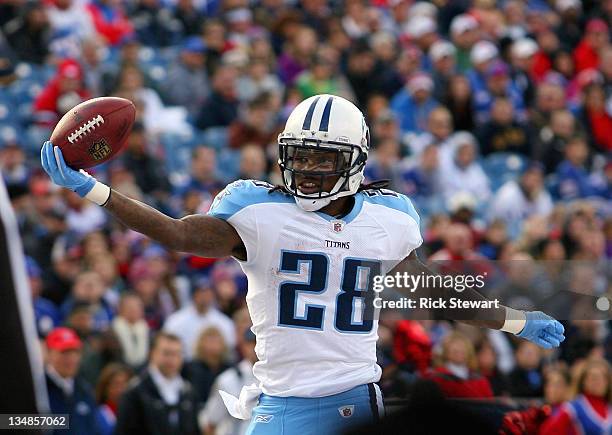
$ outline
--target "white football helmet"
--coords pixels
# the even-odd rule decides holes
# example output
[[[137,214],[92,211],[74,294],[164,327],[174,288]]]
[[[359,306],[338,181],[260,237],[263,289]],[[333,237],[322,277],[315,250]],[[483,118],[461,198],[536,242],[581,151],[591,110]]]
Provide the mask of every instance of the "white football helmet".
[[[294,197],[298,206],[307,211],[316,211],[338,198],[355,194],[358,190],[364,178],[363,174],[370,146],[369,130],[362,113],[353,103],[341,97],[325,94],[311,97],[298,104],[289,116],[284,129],[278,136],[279,150],[279,162],[285,187]],[[332,170],[318,171],[307,171],[294,168],[294,157],[301,152],[334,152],[336,156]],[[303,193],[296,183],[295,174],[308,177],[320,177],[319,192]],[[323,182],[326,177],[340,177],[330,192],[323,192]]]

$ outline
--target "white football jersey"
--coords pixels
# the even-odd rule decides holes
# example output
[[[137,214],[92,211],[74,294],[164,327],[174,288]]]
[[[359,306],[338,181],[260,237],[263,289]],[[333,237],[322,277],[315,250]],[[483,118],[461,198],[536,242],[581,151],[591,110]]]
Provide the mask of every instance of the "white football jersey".
[[[375,295],[372,286],[373,276],[388,272],[422,243],[418,216],[408,197],[386,189],[357,192],[353,210],[341,219],[336,219],[321,212],[307,212],[298,207],[292,197],[278,191],[270,193],[271,185],[260,181],[237,180],[217,195],[208,214],[225,220],[235,228],[246,246],[248,260],[240,263],[248,279],[247,303],[257,340],[256,351],[259,360],[254,367],[254,373],[264,393],[273,396],[320,397],[340,393],[359,385],[379,381],[382,369],[376,364],[377,318],[372,301]]]

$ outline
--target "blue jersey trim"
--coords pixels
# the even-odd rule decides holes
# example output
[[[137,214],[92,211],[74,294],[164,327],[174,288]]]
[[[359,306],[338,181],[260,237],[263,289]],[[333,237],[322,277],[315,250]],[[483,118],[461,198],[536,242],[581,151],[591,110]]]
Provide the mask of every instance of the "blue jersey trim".
[[[411,201],[407,196],[387,189],[380,189],[378,190],[371,190],[360,192],[366,202],[387,207],[407,214],[413,218],[418,225],[420,225],[420,218]]]
[[[290,203],[295,204],[293,197],[288,196],[280,192],[268,193],[273,186],[271,184],[255,180],[237,180],[229,185],[216,196],[207,215],[225,220],[227,220],[241,210],[252,205],[264,203]]]

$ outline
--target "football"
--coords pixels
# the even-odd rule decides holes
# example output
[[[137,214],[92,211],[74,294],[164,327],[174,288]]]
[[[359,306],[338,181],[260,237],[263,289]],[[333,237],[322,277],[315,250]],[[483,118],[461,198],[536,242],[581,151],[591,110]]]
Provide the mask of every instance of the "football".
[[[59,146],[67,164],[75,170],[93,167],[109,160],[122,150],[126,144],[135,119],[136,111],[134,104],[127,99],[114,97],[102,97],[88,100],[81,103],[70,110],[62,117],[54,129],[50,139],[54,146]]]

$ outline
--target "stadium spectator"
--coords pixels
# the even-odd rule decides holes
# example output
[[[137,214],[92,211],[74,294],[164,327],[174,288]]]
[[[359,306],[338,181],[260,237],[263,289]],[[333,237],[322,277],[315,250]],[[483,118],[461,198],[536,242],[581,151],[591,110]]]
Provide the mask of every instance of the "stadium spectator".
[[[191,36],[200,33],[204,19],[202,13],[195,6],[193,2],[189,0],[177,0],[175,8],[173,12],[173,17],[181,23],[181,33],[187,36]]]
[[[28,276],[31,292],[37,330],[39,336],[44,337],[60,324],[60,314],[58,308],[50,301],[41,296],[43,284],[41,278],[42,271],[34,259],[30,257],[26,257],[26,271]]]
[[[445,337],[443,342],[439,361],[435,368],[431,370],[426,374],[426,378],[434,381],[442,391],[445,397],[452,398],[485,398],[494,397],[488,380],[479,374],[473,345],[466,336],[458,332],[452,332]]]
[[[72,0],[56,0],[45,5],[51,32],[51,39],[50,46],[54,54],[61,58],[67,57],[72,58],[79,56],[80,48],[80,44],[87,39],[92,37],[95,33],[94,25],[86,9],[84,2]]]
[[[565,147],[564,152],[565,158],[559,165],[556,171],[556,175],[559,182],[557,193],[558,197],[563,200],[570,200],[578,198],[584,198],[593,195],[595,191],[591,183],[587,169],[587,161],[589,152],[587,142],[583,137],[577,136],[569,140]]]
[[[473,250],[473,238],[470,229],[467,225],[459,223],[452,223],[446,230],[444,236],[444,247],[430,256],[430,261],[470,261],[482,259],[480,255]]]
[[[610,416],[611,376],[609,363],[602,359],[594,359],[587,362],[577,378],[576,394],[574,398],[562,405],[558,413],[545,422],[540,431],[541,435],[549,435],[562,433],[575,434],[580,433],[591,434],[600,433],[609,424]]]
[[[168,70],[168,74],[163,86],[163,93],[170,104],[175,105],[185,106],[193,119],[197,114],[200,107],[204,102],[210,93],[208,76],[204,67],[206,62],[206,46],[201,37],[193,36],[186,40],[183,45],[180,55],[171,65]]]
[[[396,139],[386,139],[379,142],[373,151],[372,160],[368,165],[364,173],[364,175],[369,182],[385,179],[393,180],[395,177],[395,170],[400,154],[400,146]]]
[[[478,129],[478,135],[481,146],[481,153],[485,157],[495,152],[509,152],[518,153],[528,157],[531,153],[529,139],[525,127],[516,120],[515,111],[511,101],[507,98],[502,96],[494,99],[490,111],[491,119]]]
[[[410,141],[410,153],[416,157],[422,152],[423,148],[430,144],[435,144],[439,149],[440,155],[442,159],[448,157],[452,154],[453,144],[452,136],[453,128],[452,120],[450,112],[444,107],[438,106],[429,113],[427,120],[427,129]]]
[[[526,398],[535,397],[542,397],[544,381],[541,369],[542,357],[542,353],[541,349],[526,342],[521,342],[516,351],[516,367],[508,376],[510,383],[510,391],[513,396]]]
[[[266,181],[267,177],[266,171],[267,165],[266,157],[261,147],[254,144],[246,144],[241,148],[239,170],[238,179],[250,179]]]
[[[440,169],[440,152],[438,146],[433,143],[426,146],[418,158],[404,158],[399,169],[399,178],[397,185],[400,191],[418,200],[422,200],[433,197],[436,194],[441,192],[441,187],[440,180],[441,176]]]
[[[215,301],[215,294],[210,281],[208,278],[200,278],[194,284],[192,290],[192,303],[169,316],[164,325],[164,330],[174,334],[180,338],[183,345],[183,350],[186,361],[190,361],[193,357],[200,334],[203,330],[209,327],[215,327],[222,333],[225,343],[228,349],[233,350],[236,343],[236,334],[234,326],[230,319],[219,311],[214,305]]]
[[[203,404],[206,403],[211,392],[211,388],[216,378],[224,371],[228,368],[229,355],[230,353],[223,335],[220,330],[214,327],[205,327],[198,335],[195,344],[193,359],[185,364],[183,371],[183,375],[192,385],[198,396],[199,401]]]
[[[479,24],[476,18],[468,14],[461,14],[454,17],[450,24],[450,33],[453,43],[457,49],[457,63],[458,71],[462,73],[467,71],[471,66],[470,54],[473,46],[479,39]]]
[[[441,176],[442,194],[446,200],[460,193],[468,193],[474,196],[481,203],[487,202],[491,194],[489,180],[478,161],[478,145],[473,135],[467,132],[457,132],[452,139],[453,145],[448,145],[453,150],[442,154],[441,163]]]
[[[238,74],[235,68],[230,66],[220,66],[215,72],[212,79],[212,91],[207,100],[202,106],[196,121],[197,127],[203,130],[212,127],[227,127],[235,120],[238,115],[238,103],[236,85]]]
[[[185,182],[175,187],[175,195],[184,195],[191,191],[196,191],[204,195],[208,195],[212,198],[219,191],[224,187],[217,174],[217,166],[216,153],[214,149],[206,146],[198,146],[193,149],[191,159],[190,175]]]
[[[132,375],[132,371],[126,366],[116,363],[112,363],[107,365],[101,373],[97,383],[95,391],[96,401],[98,405],[97,413],[101,435],[113,435],[115,426],[120,397],[128,387],[128,383]]]
[[[432,62],[432,78],[434,82],[434,91],[433,95],[436,100],[441,102],[445,101],[451,77],[456,73],[456,48],[451,42],[440,40],[434,43],[429,51],[429,56]]]
[[[597,84],[592,84],[585,87],[583,91],[584,97],[584,104],[581,115],[585,126],[590,134],[592,144],[597,147],[600,151],[609,152],[612,150],[612,139],[608,133],[612,127],[612,118],[606,110],[605,94],[603,88]]]
[[[248,421],[241,421],[232,417],[228,412],[222,400],[220,394],[216,391],[223,390],[233,395],[238,396],[242,387],[257,382],[252,371],[253,364],[257,361],[257,357],[255,353],[255,336],[248,328],[244,333],[239,348],[242,359],[236,364],[222,372],[215,380],[205,407],[200,414],[198,419],[200,426],[206,434],[213,433],[216,435],[232,435],[238,433],[245,433],[248,426]]]
[[[145,432],[149,434],[170,435],[193,435],[200,434],[197,425],[198,399],[196,394],[189,382],[182,378],[180,373],[183,362],[181,340],[174,335],[164,332],[159,332],[155,337],[151,346],[151,352],[147,369],[131,385],[122,396],[119,405],[115,430],[115,435],[126,435]]]
[[[144,319],[144,307],[140,298],[135,293],[125,293],[120,299],[117,316],[112,320],[112,330],[117,337],[122,349],[122,357],[124,362],[134,369],[138,369],[144,364],[147,359],[149,350],[150,328]]]
[[[70,428],[68,432],[61,430],[54,431],[55,434],[63,433],[78,434],[101,434],[97,421],[95,401],[89,386],[77,375],[81,359],[82,342],[72,329],[60,327],[50,332],[47,336],[45,342],[47,351],[45,373],[47,389],[49,396],[50,412],[57,414],[70,414]]]
[[[599,52],[605,45],[609,43],[609,30],[608,25],[604,20],[595,18],[590,20],[586,25],[584,35],[582,39],[575,49],[573,54],[575,60],[577,74],[587,69],[597,69],[599,66]]]
[[[533,215],[547,215],[552,211],[553,205],[550,194],[544,189],[543,180],[543,168],[541,164],[537,163],[532,163],[525,169],[518,182],[512,180],[507,182],[498,190],[493,199],[489,209],[489,219],[502,219],[508,226],[509,231],[512,236],[516,236],[519,229],[517,225],[521,220]]]
[[[483,339],[478,344],[475,349],[478,368],[480,373],[487,379],[495,396],[509,396],[509,383],[505,374],[501,372],[497,365],[497,357],[495,348],[489,340]]]
[[[19,14],[5,24],[3,30],[6,40],[19,60],[40,65],[47,61],[50,49],[50,33],[49,20],[45,9],[41,1],[29,1],[22,4],[20,8]]]
[[[473,131],[475,126],[474,113],[472,108],[471,87],[469,80],[463,75],[458,74],[451,77],[449,81],[445,99],[443,102],[451,113],[453,120],[453,124],[456,129],[464,131]]]
[[[564,158],[564,150],[568,140],[577,134],[577,121],[570,111],[566,110],[557,110],[552,113],[549,124],[542,128],[534,139],[532,154],[534,159],[543,163],[547,174],[553,173]]]
[[[76,278],[72,289],[71,294],[61,306],[61,314],[65,319],[77,303],[85,303],[90,306],[93,317],[93,329],[99,331],[105,330],[109,326],[113,316],[113,312],[111,308],[103,298],[105,290],[102,280],[98,274],[92,271],[82,271]]]
[[[162,7],[161,1],[157,0],[141,0],[130,8],[129,21],[132,25],[134,32],[144,44],[155,47],[165,47],[174,43],[178,38],[178,31],[176,23],[171,19],[169,11]]]
[[[248,144],[258,145],[264,149],[275,141],[280,131],[276,122],[272,107],[271,95],[267,94],[260,94],[250,101],[246,106],[246,110],[243,115],[230,124],[228,131],[228,144],[230,148],[239,149]]]
[[[420,133],[427,130],[427,121],[430,114],[439,104],[432,96],[434,84],[430,76],[427,74],[420,72],[408,78],[404,88],[394,95],[390,103],[391,109],[395,112],[400,124],[400,128],[403,133]]]
[[[288,46],[283,51],[278,60],[278,75],[282,82],[287,86],[293,85],[298,76],[308,67],[308,63],[316,51],[317,45],[317,36],[313,29],[304,26],[296,30],[289,35],[290,39],[287,42]]]
[[[111,0],[92,0],[86,7],[97,33],[105,39],[109,45],[115,46],[119,44],[123,38],[133,33],[133,25],[125,15],[121,3]]]
[[[150,144],[148,143],[144,125],[136,121],[127,140],[127,146],[121,157],[124,168],[133,174],[134,180],[142,192],[157,203],[163,204],[166,200],[171,188],[166,172],[165,168],[161,160],[155,157],[152,152]]]
[[[568,369],[557,367],[559,368],[551,367],[544,372],[544,401],[553,407],[552,416],[555,416],[560,409],[563,403],[567,401],[570,397],[571,378]]]
[[[59,64],[56,75],[50,80],[35,100],[33,106],[35,117],[40,124],[46,126],[52,126],[72,107],[91,97],[90,91],[85,86],[83,79],[83,73],[81,65],[74,60],[66,59]]]

